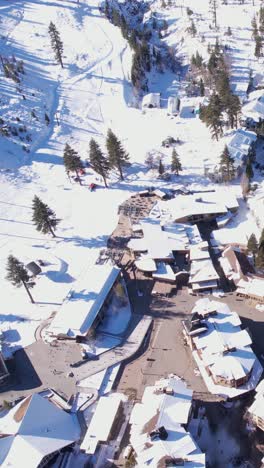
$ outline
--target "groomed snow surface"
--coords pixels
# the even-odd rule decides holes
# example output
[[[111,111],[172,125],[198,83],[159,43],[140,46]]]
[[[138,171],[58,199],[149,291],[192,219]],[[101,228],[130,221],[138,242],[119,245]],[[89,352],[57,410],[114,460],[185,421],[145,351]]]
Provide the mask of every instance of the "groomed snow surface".
[[[99,0],[84,0],[79,2],[44,0],[13,2],[0,1],[0,51],[1,55],[24,60],[24,72],[19,87],[4,76],[1,68],[1,118],[18,127],[17,116],[26,127],[31,141],[1,137],[0,180],[0,237],[1,329],[4,333],[3,351],[6,356],[19,347],[34,342],[34,333],[40,324],[59,308],[74,282],[95,262],[100,248],[105,247],[107,238],[117,224],[117,207],[132,193],[150,186],[161,188],[168,184],[150,176],[144,164],[147,150],[163,150],[165,167],[170,163],[171,149],[161,148],[161,142],[169,135],[180,138],[184,143],[177,148],[184,169],[179,177],[174,176],[169,186],[174,187],[184,185],[198,190],[205,187],[214,188],[213,184],[204,177],[204,164],[216,164],[224,144],[233,137],[230,130],[220,142],[211,141],[210,132],[199,119],[188,113],[176,118],[168,117],[165,108],[142,111],[131,105],[136,101],[130,84],[131,52],[120,31],[99,14]],[[127,169],[126,180],[120,183],[117,174],[112,173],[109,188],[105,189],[92,171],[87,169],[82,186],[67,179],[62,162],[63,147],[67,142],[78,151],[82,159],[86,159],[90,138],[94,137],[104,149],[105,137],[109,126],[118,135],[130,155],[132,166]],[[197,38],[188,37],[185,30],[190,21],[179,6],[162,10],[158,1],[151,2],[151,9],[166,19],[170,18],[168,33],[164,40],[170,46],[176,45],[179,54],[187,64],[191,55],[198,50],[207,58],[207,43],[215,41],[215,34],[209,27],[208,1],[198,2],[186,0],[185,7],[190,6],[194,13],[198,28]],[[250,27],[252,15],[260,6],[257,0],[255,7],[244,5],[220,6],[219,16],[220,34],[232,47],[231,53],[236,67],[235,75],[242,63],[256,70],[261,66],[254,60]],[[36,304],[31,304],[23,288],[17,290],[5,280],[7,256],[11,253],[24,262],[41,259],[45,264],[32,292]],[[32,223],[31,203],[35,194],[50,206],[61,220],[55,239],[37,232]],[[166,99],[178,85],[175,74],[154,74],[150,76],[150,91],[159,92]],[[51,20],[55,23],[64,45],[63,70],[56,64],[50,46],[48,27]],[[240,234],[251,235],[252,220],[244,209],[236,219]],[[240,186],[235,184],[228,188],[233,194],[240,195]],[[95,192],[90,192],[87,187],[92,181],[99,185]],[[223,35],[229,24],[234,34],[229,38]],[[45,112],[50,116],[50,126],[45,125]],[[186,100],[183,104],[188,108],[194,102]],[[23,144],[30,149],[29,153],[22,149]],[[224,193],[227,187],[219,187]],[[201,44],[201,35],[206,38]]]

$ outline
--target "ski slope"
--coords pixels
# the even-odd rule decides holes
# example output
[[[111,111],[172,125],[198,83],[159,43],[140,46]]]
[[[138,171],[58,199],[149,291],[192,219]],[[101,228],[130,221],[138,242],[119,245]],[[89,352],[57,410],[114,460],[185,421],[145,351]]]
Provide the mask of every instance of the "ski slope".
[[[200,120],[192,117],[168,118],[165,108],[142,111],[134,106],[136,99],[130,81],[132,54],[119,29],[99,14],[99,0],[84,0],[79,2],[67,0],[0,1],[0,53],[24,61],[25,74],[19,85],[4,77],[2,67],[0,73],[1,108],[0,116],[17,127],[23,122],[31,139],[9,138],[1,137],[0,180],[0,278],[2,294],[1,329],[4,333],[3,354],[8,355],[19,346],[24,346],[34,341],[36,328],[58,308],[74,282],[95,260],[117,223],[117,207],[133,192],[149,186],[169,186],[148,173],[144,163],[147,152],[154,149],[163,152],[165,166],[170,164],[171,150],[161,148],[161,143],[169,134],[184,141],[178,150],[183,167],[182,175],[171,180],[170,186],[185,185],[198,188],[213,186],[204,176],[204,161],[216,164],[223,147],[231,135],[230,130],[219,143],[211,140],[209,131]],[[128,168],[125,181],[120,183],[117,174],[112,173],[109,188],[105,189],[94,173],[88,168],[81,187],[67,179],[62,161],[64,144],[69,143],[85,161],[91,136],[105,149],[105,136],[109,127],[116,133],[129,153],[132,165]],[[188,64],[192,54],[199,50],[206,60],[208,42],[214,43],[216,35],[209,27],[208,1],[185,0],[184,5],[192,8],[198,23],[198,35],[194,39],[185,32],[190,20],[180,6],[161,10],[159,1],[150,1],[151,9],[169,22],[168,32],[163,40],[176,49],[184,64]],[[260,4],[255,0],[255,8],[247,1],[244,6],[231,5],[227,7],[221,6],[219,16],[220,32],[216,34],[222,38],[228,25],[232,27],[233,35],[229,40],[232,46],[231,57],[237,69],[245,63],[258,67],[253,57],[250,26],[252,16]],[[15,288],[5,280],[7,256],[11,253],[24,262],[41,259],[45,264],[32,292],[36,304],[30,304],[24,290]],[[31,204],[35,194],[50,206],[61,220],[57,230],[57,239],[37,233],[32,222]],[[166,99],[178,85],[178,77],[170,72],[162,74],[154,73],[150,76],[150,90],[160,92]],[[47,29],[51,20],[55,23],[64,45],[63,69],[55,63]],[[252,218],[242,212],[243,230],[251,234]],[[89,192],[88,185],[95,181],[99,186],[95,192]],[[236,183],[228,188],[240,195],[240,185]],[[45,125],[45,112],[50,117],[50,125]],[[186,106],[193,104],[187,99]],[[239,14],[234,16],[234,7]],[[30,152],[23,150],[23,144]],[[200,42],[203,34],[205,42]]]

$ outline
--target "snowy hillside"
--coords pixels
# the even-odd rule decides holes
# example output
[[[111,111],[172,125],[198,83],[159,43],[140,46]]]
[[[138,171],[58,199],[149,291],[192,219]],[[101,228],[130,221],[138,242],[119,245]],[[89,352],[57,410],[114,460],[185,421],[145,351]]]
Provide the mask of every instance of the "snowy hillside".
[[[180,88],[193,53],[200,52],[204,59],[208,58],[208,43],[213,44],[217,36],[229,46],[233,83],[243,80],[249,69],[257,71],[261,66],[254,57],[251,36],[251,19],[259,7],[260,2],[245,1],[244,6],[234,2],[228,6],[220,5],[218,18],[220,29],[216,34],[209,26],[212,22],[207,1],[183,0],[183,7],[172,1],[176,6],[162,8],[160,1],[149,1],[150,12],[156,12],[159,19],[168,21],[168,30],[161,40],[172,48],[181,65],[178,72],[149,73],[149,90],[162,94],[162,108],[140,111],[140,102],[130,82],[132,51],[118,28],[112,25],[99,11],[99,0],[60,0],[10,1],[0,0],[0,55],[16,66],[23,60],[23,72],[18,73],[19,82],[4,76],[3,65],[0,69],[1,127],[8,127],[8,134],[1,135],[0,180],[0,235],[0,278],[2,289],[1,330],[5,331],[6,347],[33,342],[35,329],[58,308],[71,287],[71,283],[95,260],[117,223],[117,207],[133,192],[149,186],[164,186],[168,184],[150,176],[144,163],[147,152],[154,149],[162,152],[166,167],[171,163],[171,149],[161,147],[161,143],[169,134],[183,141],[178,150],[184,170],[179,177],[173,176],[169,186],[183,185],[196,188],[213,186],[209,179],[204,177],[204,165],[215,165],[226,142],[230,140],[232,131],[228,130],[219,142],[212,140],[208,128],[193,114],[181,115],[176,118],[169,117],[166,112],[167,98]],[[105,149],[105,138],[109,127],[118,135],[130,156],[131,166],[127,169],[125,182],[119,182],[118,174],[112,173],[109,188],[105,189],[91,169],[87,169],[81,186],[67,179],[62,158],[64,145],[68,143],[78,151],[83,161],[87,160],[89,143],[92,137]],[[24,290],[15,288],[5,280],[7,256],[12,253],[24,263],[40,258],[45,264],[32,292],[36,305],[30,304]],[[31,206],[34,195],[38,196],[52,208],[60,220],[55,240],[37,232],[32,222]],[[62,69],[55,61],[48,32],[49,22],[53,21],[61,35],[64,48]],[[252,233],[252,217],[243,207],[240,218],[236,220],[247,234]],[[185,32],[190,22],[185,7],[192,8],[198,31],[196,38]],[[193,99],[182,97],[182,103],[188,108],[193,107]],[[240,195],[239,181],[227,188]],[[95,192],[89,192],[88,187],[92,181],[100,185]],[[224,35],[228,26],[232,27],[232,37]]]

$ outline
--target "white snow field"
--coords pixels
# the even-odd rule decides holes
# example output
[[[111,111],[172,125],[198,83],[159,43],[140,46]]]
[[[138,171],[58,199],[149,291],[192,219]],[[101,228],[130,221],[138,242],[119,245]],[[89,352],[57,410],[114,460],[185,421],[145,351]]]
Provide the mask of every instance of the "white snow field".
[[[24,73],[19,84],[4,76],[0,66],[0,117],[17,128],[18,135],[0,138],[0,266],[1,300],[0,327],[4,333],[3,351],[6,356],[19,347],[33,343],[36,328],[59,307],[74,282],[95,260],[117,223],[117,208],[130,194],[147,186],[161,187],[169,184],[150,177],[144,164],[146,152],[154,149],[163,152],[165,165],[170,164],[171,150],[162,148],[160,143],[169,135],[180,138],[183,143],[178,149],[183,167],[181,175],[171,180],[170,187],[183,185],[199,189],[204,186],[214,188],[213,184],[204,177],[204,164],[216,164],[224,145],[232,136],[231,130],[218,142],[212,140],[209,131],[201,121],[193,116],[169,118],[165,108],[142,111],[133,105],[136,101],[130,81],[132,54],[120,31],[99,13],[99,0],[56,0],[12,1],[0,0],[0,54],[24,61]],[[116,133],[129,153],[132,166],[127,169],[125,182],[120,182],[117,174],[112,173],[108,190],[88,168],[82,186],[67,180],[62,159],[64,145],[68,143],[86,160],[90,138],[95,138],[104,150],[108,127]],[[216,34],[209,27],[211,16],[208,11],[208,0],[184,0],[183,5],[192,9],[197,23],[198,34],[194,39],[185,32],[189,22],[185,7],[177,6],[161,10],[161,1],[150,1],[151,10],[170,22],[165,41],[169,46],[175,47],[184,64],[190,63],[190,56],[198,50],[206,59],[208,42],[215,43]],[[243,6],[234,2],[229,6],[219,5],[219,31],[217,35],[230,45],[233,82],[244,80],[249,67],[258,71],[262,65],[255,61],[253,51],[254,45],[251,39],[251,19],[261,2],[255,0],[255,7],[247,0]],[[40,259],[46,263],[32,291],[36,304],[31,304],[24,290],[15,288],[6,281],[6,258],[11,253],[24,262]],[[55,239],[37,232],[32,222],[31,205],[36,194],[53,209],[61,220]],[[161,92],[165,100],[179,86],[177,74],[167,73],[150,75],[150,91]],[[64,45],[64,69],[55,63],[48,33],[50,20],[55,23]],[[236,218],[235,226],[244,223],[236,230],[251,235],[253,218],[243,208]],[[222,191],[230,190],[240,196],[240,186],[238,180],[230,186],[221,186]],[[99,186],[95,192],[89,192],[88,184],[95,181]],[[234,35],[228,37],[223,35],[229,25]],[[45,125],[45,112],[50,117],[50,125]],[[186,106],[192,105],[192,100],[186,100]],[[26,129],[18,130],[25,124]]]

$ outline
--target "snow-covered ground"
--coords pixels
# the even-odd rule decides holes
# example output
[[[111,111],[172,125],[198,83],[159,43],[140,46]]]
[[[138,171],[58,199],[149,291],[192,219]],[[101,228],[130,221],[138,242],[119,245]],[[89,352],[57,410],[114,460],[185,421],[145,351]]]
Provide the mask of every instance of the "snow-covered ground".
[[[132,105],[135,99],[130,81],[132,52],[118,29],[99,14],[99,0],[69,1],[42,0],[11,2],[0,0],[0,54],[24,61],[25,73],[18,84],[0,74],[1,105],[0,116],[15,127],[26,125],[27,130],[9,138],[1,136],[0,181],[0,238],[1,328],[4,333],[3,351],[6,355],[19,346],[24,346],[34,341],[35,329],[57,309],[77,278],[94,262],[117,222],[117,208],[130,194],[147,186],[167,186],[167,183],[150,178],[144,163],[147,151],[154,149],[163,152],[165,165],[170,164],[171,150],[162,148],[160,143],[169,135],[180,138],[184,143],[177,148],[183,167],[182,175],[171,180],[170,186],[182,185],[195,188],[214,186],[204,175],[204,164],[216,164],[224,145],[231,135],[230,131],[218,142],[211,140],[210,132],[201,121],[193,116],[169,118],[165,109],[150,109],[143,113]],[[89,168],[80,186],[67,180],[62,162],[63,147],[67,142],[78,151],[82,159],[86,160],[90,138],[95,138],[105,149],[105,136],[109,127],[119,136],[130,155],[132,166],[128,168],[125,181],[120,183],[116,174],[112,174],[109,188],[105,189]],[[186,65],[197,49],[206,59],[208,42],[214,43],[216,35],[209,27],[211,20],[208,10],[208,0],[199,1],[185,0],[182,5],[193,9],[198,31],[197,37],[193,38],[186,33],[189,21],[185,8],[177,7],[161,9],[159,0],[150,2],[151,9],[169,22],[168,33],[163,40],[171,47],[177,46],[177,53]],[[253,8],[251,2],[219,7],[220,38],[229,43],[235,77],[241,66],[260,69],[254,58],[251,37],[251,18],[261,3],[256,0]],[[40,259],[46,262],[32,292],[36,304],[30,304],[24,290],[15,288],[5,280],[7,256],[11,253],[24,262]],[[31,203],[35,194],[50,206],[61,220],[57,232],[57,238],[52,239],[37,232],[32,223]],[[177,74],[154,74],[150,77],[150,90],[161,92],[166,99],[179,84]],[[64,45],[63,70],[55,63],[48,33],[49,21],[55,22]],[[243,232],[250,236],[252,220],[245,218],[243,209],[236,219],[243,222]],[[94,180],[99,186],[95,192],[90,192],[87,185]],[[240,187],[237,183],[227,188],[240,195]],[[233,34],[231,38],[224,36],[227,26],[231,27]],[[45,112],[50,117],[50,125],[45,125]]]

